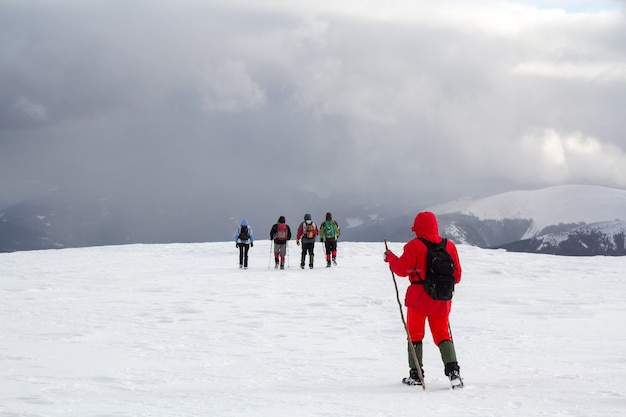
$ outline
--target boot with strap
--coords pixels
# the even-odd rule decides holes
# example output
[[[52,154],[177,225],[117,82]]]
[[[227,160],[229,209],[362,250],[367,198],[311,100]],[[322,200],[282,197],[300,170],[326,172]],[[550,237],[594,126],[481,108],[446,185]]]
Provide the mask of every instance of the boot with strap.
[[[462,379],[460,375],[460,368],[457,361],[456,354],[453,342],[450,340],[445,340],[440,343],[439,347],[443,363],[445,367],[444,370],[445,375],[449,378],[451,385],[453,389],[458,388],[462,388],[464,384]]]
[[[417,366],[419,367],[423,378],[424,374],[422,361],[423,353],[423,348],[422,341],[418,342],[412,342],[418,360],[418,364],[416,364],[411,350],[411,346],[407,344],[408,355],[408,359],[410,370],[409,377],[402,378],[402,382],[407,385],[423,385],[419,377]]]

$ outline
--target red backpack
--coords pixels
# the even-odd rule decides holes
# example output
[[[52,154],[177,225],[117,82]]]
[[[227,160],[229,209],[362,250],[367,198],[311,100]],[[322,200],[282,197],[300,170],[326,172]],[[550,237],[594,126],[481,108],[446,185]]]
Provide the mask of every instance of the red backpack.
[[[275,239],[278,240],[287,240],[288,237],[287,226],[285,223],[279,223],[278,222],[276,235]]]

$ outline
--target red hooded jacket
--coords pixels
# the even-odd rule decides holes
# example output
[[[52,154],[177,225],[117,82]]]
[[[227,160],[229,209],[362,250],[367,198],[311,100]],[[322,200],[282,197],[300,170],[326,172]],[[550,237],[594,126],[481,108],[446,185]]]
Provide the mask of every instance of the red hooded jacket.
[[[412,229],[417,237],[404,245],[404,253],[399,257],[392,253],[388,254],[387,259],[392,271],[399,276],[408,276],[411,282],[422,280],[426,275],[427,246],[417,238],[422,237],[434,243],[440,243],[443,239],[439,234],[437,221],[435,215],[430,212],[421,212],[416,216]],[[451,300],[445,301],[434,300],[426,293],[423,285],[413,284],[408,287],[405,297],[405,306],[416,310],[425,315],[446,315],[450,313],[451,305]],[[455,265],[454,275],[457,285],[460,281],[462,271],[456,247],[452,241],[448,240],[445,249],[450,253]]]

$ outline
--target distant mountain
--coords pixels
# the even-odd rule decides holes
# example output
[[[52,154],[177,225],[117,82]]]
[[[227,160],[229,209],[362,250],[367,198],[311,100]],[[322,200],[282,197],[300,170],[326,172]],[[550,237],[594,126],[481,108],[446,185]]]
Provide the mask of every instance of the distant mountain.
[[[0,211],[0,252],[7,252],[25,250],[54,249],[68,247],[95,246],[123,243],[125,226],[119,217],[104,204],[89,203],[75,204],[64,203],[53,199],[44,199],[35,201],[27,201],[10,206]]]
[[[271,226],[280,215],[286,215],[294,233],[305,212],[312,213],[315,221],[321,224],[325,211],[330,210],[341,227],[341,241],[407,241],[414,236],[410,230],[416,213],[425,210],[433,211],[439,218],[440,233],[458,243],[487,248],[503,248],[507,250],[565,255],[626,255],[624,243],[626,207],[626,191],[598,186],[568,185],[528,191],[514,191],[476,200],[464,199],[428,208],[359,203],[355,197],[352,204],[336,205],[333,199],[320,200],[308,195],[298,195],[295,200],[306,210],[293,206],[287,201],[280,201],[281,212],[261,213],[259,208],[253,210],[253,225],[256,239],[268,239]],[[218,241],[230,240],[240,217],[214,199],[165,206],[157,204],[129,208],[106,199],[84,202],[69,202],[57,197],[15,204],[0,210],[0,252],[26,250],[136,243],[156,243]]]
[[[624,255],[624,222],[626,214],[626,191],[598,186],[568,185],[545,188],[538,190],[509,192],[478,200],[461,200],[430,208],[439,215],[441,233],[458,242],[488,248],[504,248],[508,250],[566,255]]]
[[[523,238],[529,238],[542,232],[545,228],[560,224],[590,223],[616,219],[624,216],[626,207],[626,190],[595,186],[579,185],[564,185],[535,190],[508,192],[477,200],[471,200],[465,199],[436,206],[431,209],[440,214],[459,213],[476,217],[482,220],[527,219],[533,221]]]
[[[626,214],[626,191],[607,187],[576,185],[566,185],[534,190],[508,192],[476,200],[462,199],[424,209],[437,214],[441,234],[459,243],[488,248],[503,248],[513,251],[560,254],[565,255],[624,255],[623,224]],[[380,240],[384,237],[396,241],[406,241],[413,236],[410,230],[415,214],[423,209],[416,208],[412,213],[391,218],[382,218],[372,209],[351,220],[349,235],[363,241]]]
[[[601,222],[577,227],[565,232],[544,234],[530,239],[526,239],[501,246],[503,248],[515,252],[526,252],[573,256],[578,255],[598,255],[621,256],[626,255],[626,221],[614,220],[615,221]]]
[[[184,243],[231,240],[242,217],[247,217],[253,227],[256,239],[268,239],[271,227],[282,214],[286,217],[295,237],[296,230],[305,213],[311,213],[318,224],[322,222],[327,211],[331,211],[342,227],[342,240],[359,240],[362,229],[352,229],[346,226],[349,217],[378,213],[380,219],[390,218],[393,208],[357,203],[355,198],[345,205],[339,205],[331,199],[320,199],[309,193],[292,192],[283,197],[270,199],[269,209],[260,204],[253,206],[247,201],[226,206],[217,198],[210,196],[192,201],[175,201],[144,203],[131,202],[107,198],[77,199],[68,199],[53,193],[44,197],[0,207],[0,252],[111,245],[135,243]],[[351,230],[357,231],[356,238],[351,237]],[[259,201],[258,197],[251,197],[249,201]],[[364,238],[370,232],[364,231]]]

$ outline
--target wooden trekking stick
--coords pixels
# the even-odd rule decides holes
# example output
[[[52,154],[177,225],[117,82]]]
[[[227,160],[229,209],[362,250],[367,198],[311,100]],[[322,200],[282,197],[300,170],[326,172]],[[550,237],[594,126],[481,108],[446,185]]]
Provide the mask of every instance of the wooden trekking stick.
[[[406,332],[409,348],[415,364],[416,364],[418,376],[424,391],[426,388],[425,383],[421,369],[414,346],[411,340],[410,333],[406,321],[404,317],[403,309],[402,305],[400,301],[399,292],[397,284],[394,273],[390,265],[390,270],[394,284],[396,295],[397,302],[400,310],[400,313],[404,328]],[[387,241],[385,237],[384,241],[385,245],[385,249],[388,250]]]

